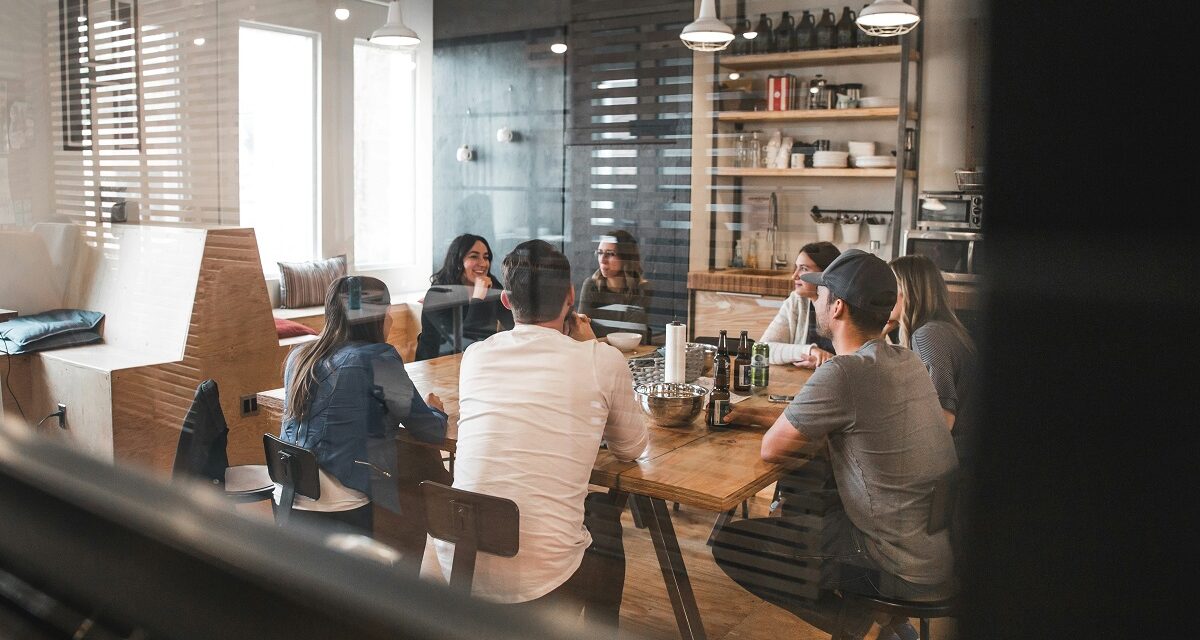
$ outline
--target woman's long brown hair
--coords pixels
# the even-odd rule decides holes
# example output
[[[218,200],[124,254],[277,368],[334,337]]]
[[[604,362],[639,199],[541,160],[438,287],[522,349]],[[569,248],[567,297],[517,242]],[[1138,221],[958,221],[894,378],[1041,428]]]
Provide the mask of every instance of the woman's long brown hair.
[[[360,276],[344,276],[332,282],[326,294],[325,309],[325,324],[317,340],[300,346],[286,393],[285,417],[301,422],[308,417],[313,393],[319,381],[317,377],[317,366],[344,344],[356,341],[374,343],[387,342],[384,327],[387,306],[391,300],[386,285],[376,278]],[[352,322],[348,314],[350,282],[352,278],[358,278],[361,285],[361,299],[365,309],[371,308]]]
[[[616,230],[611,233],[602,235],[600,242],[611,241],[615,243],[617,256],[622,260],[622,273],[626,282],[625,292],[634,295],[641,295],[647,282],[644,277],[644,273],[640,257],[640,253],[637,242],[632,234],[624,230]],[[606,280],[598,268],[591,277],[598,287],[602,289],[607,287]]]
[[[900,319],[900,343],[904,346],[911,348],[912,334],[926,323],[937,320],[948,323],[964,344],[974,351],[974,343],[949,303],[949,293],[941,272],[927,256],[911,255],[897,258],[889,264],[896,276],[899,292],[905,297]]]

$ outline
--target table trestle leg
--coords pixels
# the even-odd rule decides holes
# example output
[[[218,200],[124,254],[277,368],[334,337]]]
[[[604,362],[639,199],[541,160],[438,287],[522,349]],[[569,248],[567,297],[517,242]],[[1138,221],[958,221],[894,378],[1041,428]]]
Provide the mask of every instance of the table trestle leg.
[[[677,622],[682,640],[706,640],[706,636],[675,532],[672,523],[669,510],[664,500],[637,495],[633,495],[633,500],[647,523]]]

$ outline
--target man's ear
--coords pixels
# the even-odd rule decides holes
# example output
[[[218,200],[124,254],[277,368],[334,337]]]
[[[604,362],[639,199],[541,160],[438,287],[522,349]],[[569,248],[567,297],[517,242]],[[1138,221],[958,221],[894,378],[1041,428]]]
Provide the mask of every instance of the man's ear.
[[[569,310],[573,309],[575,305],[575,292],[573,287],[568,287],[568,294],[566,297],[566,305]]]
[[[511,311],[513,307],[509,298],[509,292],[506,290],[502,290],[500,298],[502,305],[507,309]]]
[[[846,320],[848,317],[848,309],[844,301],[841,298],[831,301],[829,315],[831,319]]]

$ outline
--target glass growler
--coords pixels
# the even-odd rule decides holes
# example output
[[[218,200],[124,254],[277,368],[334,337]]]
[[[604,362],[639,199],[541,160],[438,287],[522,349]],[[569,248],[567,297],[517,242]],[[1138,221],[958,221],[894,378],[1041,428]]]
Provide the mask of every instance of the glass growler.
[[[773,52],[788,52],[792,51],[792,45],[794,38],[795,20],[788,11],[784,11],[774,32],[772,46]]]
[[[836,24],[836,44],[837,48],[851,48],[857,46],[857,39],[861,37],[865,38],[867,34],[860,31],[856,23],[857,14],[845,5],[840,19]]]
[[[755,29],[757,33],[756,37],[751,40],[751,53],[756,54],[762,54],[771,53],[773,49],[773,21],[764,13],[762,13]]]
[[[835,15],[830,9],[823,9],[822,17],[815,27],[815,41],[816,49],[831,49],[836,47],[836,41],[837,27],[835,19]]]
[[[795,42],[793,50],[811,50],[816,48],[815,34],[816,22],[815,16],[808,10],[804,10],[800,19],[797,21],[794,32]]]

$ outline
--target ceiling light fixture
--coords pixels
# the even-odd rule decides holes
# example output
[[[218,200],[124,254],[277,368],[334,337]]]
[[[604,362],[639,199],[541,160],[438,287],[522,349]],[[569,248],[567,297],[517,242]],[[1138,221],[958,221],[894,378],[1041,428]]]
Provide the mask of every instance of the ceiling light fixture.
[[[890,37],[902,35],[911,31],[917,26],[921,19],[916,9],[902,0],[875,0],[872,4],[862,9],[856,19],[857,26],[863,31],[870,35],[880,37]]]
[[[334,10],[334,14],[335,18],[341,21],[347,20],[350,16],[350,11],[344,7],[340,7]]]
[[[411,47],[420,44],[421,40],[417,33],[403,23],[399,0],[391,0],[388,6],[387,20],[384,25],[372,33],[369,41],[373,43],[391,46]]]
[[[680,38],[689,49],[707,52],[719,51],[725,49],[734,38],[732,29],[717,18],[714,0],[701,0],[699,14],[696,20],[688,25],[682,30]]]
[[[206,44],[206,39],[203,37],[198,37],[193,40],[193,45],[199,47]]]
[[[550,45],[550,49],[553,53],[558,54],[563,54],[568,50],[568,46],[564,43],[557,42]]]

